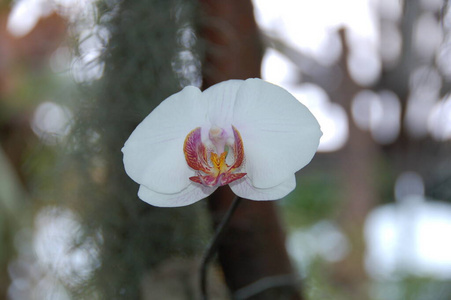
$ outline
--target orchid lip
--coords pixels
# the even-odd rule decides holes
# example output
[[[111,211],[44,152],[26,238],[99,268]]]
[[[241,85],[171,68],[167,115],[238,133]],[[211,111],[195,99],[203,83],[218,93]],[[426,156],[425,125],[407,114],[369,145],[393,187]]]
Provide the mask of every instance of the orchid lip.
[[[194,169],[197,175],[189,178],[193,182],[210,187],[214,187],[226,185],[243,177],[247,174],[238,172],[242,166],[244,161],[244,150],[242,138],[238,130],[232,125],[233,137],[233,143],[228,147],[231,141],[226,131],[222,128],[214,126],[209,129],[209,141],[202,143],[201,132],[201,127],[197,127],[188,134],[184,143],[184,150],[185,158],[190,168]],[[225,161],[231,149],[233,153],[233,161],[230,165]],[[207,147],[206,144],[211,145],[214,147]]]

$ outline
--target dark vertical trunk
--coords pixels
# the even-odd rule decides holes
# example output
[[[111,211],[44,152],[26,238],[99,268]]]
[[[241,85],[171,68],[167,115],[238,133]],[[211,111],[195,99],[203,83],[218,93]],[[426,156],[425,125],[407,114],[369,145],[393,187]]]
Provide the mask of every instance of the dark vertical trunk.
[[[345,109],[349,118],[349,137],[346,145],[339,153],[340,160],[339,165],[342,185],[344,190],[341,210],[339,221],[347,233],[351,243],[350,252],[346,259],[337,264],[335,271],[335,280],[341,285],[347,287],[350,299],[364,299],[368,298],[366,289],[367,277],[364,267],[364,242],[363,229],[366,216],[377,203],[377,194],[374,179],[374,167],[377,161],[378,149],[369,132],[361,131],[352,120],[351,106],[354,96],[363,89],[354,82],[347,68],[347,62],[349,51],[345,37],[346,31],[342,28],[340,35],[343,47],[343,55],[339,63],[343,73],[343,78],[340,89],[332,100],[342,105]]]
[[[218,250],[219,261],[224,272],[226,282],[231,292],[238,298],[242,297],[248,299],[302,299],[299,293],[300,286],[294,283],[291,276],[284,277],[280,275],[291,275],[293,271],[285,247],[285,237],[274,202],[260,202],[244,200],[232,218],[225,234],[220,242]],[[203,17],[200,29],[201,35],[206,44],[206,60],[204,64],[203,89],[219,82],[230,79],[244,79],[254,77],[260,77],[260,68],[263,51],[258,29],[254,19],[251,1],[235,0],[216,1],[212,0],[200,0]],[[216,191],[209,199],[209,207],[215,227],[219,223],[235,197],[227,186]]]

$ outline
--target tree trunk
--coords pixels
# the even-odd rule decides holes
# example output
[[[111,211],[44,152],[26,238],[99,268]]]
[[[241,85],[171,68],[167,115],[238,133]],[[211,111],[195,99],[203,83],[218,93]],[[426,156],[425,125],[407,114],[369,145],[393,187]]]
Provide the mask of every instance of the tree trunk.
[[[293,280],[293,272],[288,255],[285,248],[285,235],[278,217],[277,209],[274,202],[263,202],[244,200],[235,212],[218,247],[219,261],[222,267],[228,287],[236,299],[289,299],[298,300],[302,299],[299,293],[300,287]],[[206,59],[204,64],[203,89],[219,82],[230,79],[245,79],[253,77],[260,77],[260,70],[263,51],[258,29],[254,19],[251,1],[237,0],[216,1],[212,0],[200,0],[203,17],[200,28],[201,36],[206,44]],[[209,199],[209,208],[215,228],[230,206],[235,196],[227,186],[217,190]]]

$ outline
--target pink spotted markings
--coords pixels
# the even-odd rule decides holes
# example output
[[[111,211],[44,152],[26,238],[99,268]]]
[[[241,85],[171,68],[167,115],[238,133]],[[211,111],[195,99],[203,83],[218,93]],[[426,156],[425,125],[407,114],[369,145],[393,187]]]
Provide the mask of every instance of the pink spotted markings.
[[[244,150],[242,138],[238,130],[232,125],[234,141],[231,147],[226,146],[227,136],[226,132],[221,128],[217,127],[210,129],[209,136],[210,140],[216,148],[216,152],[212,147],[206,147],[202,141],[201,134],[201,128],[197,127],[188,134],[184,142],[184,150],[185,158],[190,168],[194,169],[198,175],[188,178],[194,182],[209,187],[224,186],[243,177],[248,173],[240,173],[239,170],[244,160]],[[231,165],[227,164],[226,159],[229,154],[230,148],[232,148],[234,160]]]

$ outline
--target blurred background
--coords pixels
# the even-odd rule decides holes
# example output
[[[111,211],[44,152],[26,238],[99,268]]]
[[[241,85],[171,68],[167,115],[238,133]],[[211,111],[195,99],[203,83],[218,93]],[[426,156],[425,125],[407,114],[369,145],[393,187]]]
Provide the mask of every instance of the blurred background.
[[[207,58],[211,51],[221,52],[221,46],[210,48],[199,32],[199,16],[206,1],[182,0],[27,0],[0,2],[0,299],[194,299],[198,294],[196,281],[199,259],[211,236],[211,222],[205,201],[183,208],[153,208],[136,198],[137,186],[124,173],[120,148],[136,125],[162,100],[187,85],[203,86],[207,71],[215,67]],[[231,15],[258,23],[262,55],[261,78],[286,88],[317,117],[323,132],[318,152],[311,164],[297,174],[297,189],[276,203],[286,236],[286,247],[305,299],[442,300],[451,299],[451,10],[447,0],[321,0],[253,0],[253,14],[244,15],[233,1],[228,1]],[[213,299],[229,299],[220,266],[214,266],[209,281]],[[214,20],[216,13],[210,15],[204,16],[218,26],[228,26]]]

